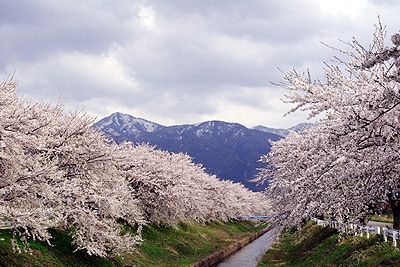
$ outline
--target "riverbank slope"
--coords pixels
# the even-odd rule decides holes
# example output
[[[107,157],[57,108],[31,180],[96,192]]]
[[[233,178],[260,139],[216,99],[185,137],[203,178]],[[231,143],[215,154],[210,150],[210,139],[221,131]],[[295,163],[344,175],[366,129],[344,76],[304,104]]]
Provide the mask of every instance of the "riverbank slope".
[[[371,234],[371,238],[350,236],[343,235],[340,239],[337,230],[332,228],[319,226],[310,221],[299,231],[294,228],[283,233],[280,238],[280,242],[274,245],[268,250],[263,259],[258,266],[323,266],[400,266],[400,249],[392,246],[391,242],[385,243],[381,235],[375,235]]]

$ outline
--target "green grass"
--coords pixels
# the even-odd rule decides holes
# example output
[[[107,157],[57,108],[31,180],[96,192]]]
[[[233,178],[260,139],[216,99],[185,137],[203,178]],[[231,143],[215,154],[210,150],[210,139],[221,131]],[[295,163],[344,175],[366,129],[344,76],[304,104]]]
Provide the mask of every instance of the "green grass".
[[[71,237],[59,230],[51,229],[51,233],[54,238],[51,242],[53,246],[49,246],[47,242],[35,241],[29,241],[32,254],[23,252],[20,254],[13,252],[11,242],[12,234],[10,230],[0,230],[0,266],[5,266],[3,267],[12,266],[58,266],[115,266],[105,259],[94,256],[90,256],[82,250],[75,253],[72,253],[74,249],[71,244]]]
[[[339,240],[339,234],[335,229],[319,226],[312,222],[308,222],[300,231],[291,230],[283,233],[278,243],[273,246],[268,250],[263,259],[258,266],[355,266],[400,266],[400,249],[392,247],[390,242],[385,244],[381,235],[375,235],[371,234],[371,238],[348,236],[345,235]]]
[[[186,266],[209,255],[214,252],[222,249],[236,241],[245,237],[266,227],[266,225],[261,225],[257,226],[253,223],[248,221],[234,221],[228,222],[212,221],[204,225],[198,224],[180,223],[176,228],[165,225],[149,225],[144,227],[142,235],[145,240],[142,245],[137,248],[137,252],[114,259],[123,265],[148,266]],[[12,251],[11,241],[12,235],[11,231],[3,229],[0,232],[0,266],[107,266],[116,266],[115,264],[106,259],[94,256],[90,256],[84,251],[78,251],[73,254],[74,248],[71,244],[71,237],[59,230],[51,229],[51,233],[54,238],[50,241],[54,246],[50,246],[45,242],[29,240],[30,246],[32,254],[23,252],[19,254]],[[136,229],[128,227],[125,231],[131,231]]]

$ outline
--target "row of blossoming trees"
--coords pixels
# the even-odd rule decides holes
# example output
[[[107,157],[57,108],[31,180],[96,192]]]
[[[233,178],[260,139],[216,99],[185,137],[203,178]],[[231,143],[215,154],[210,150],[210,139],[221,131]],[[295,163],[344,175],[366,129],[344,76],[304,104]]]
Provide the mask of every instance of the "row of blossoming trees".
[[[9,219],[16,243],[17,237],[27,244],[26,239],[31,238],[49,241],[51,237],[48,228],[57,227],[68,231],[72,236],[77,249],[84,249],[90,254],[105,256],[109,253],[116,254],[130,252],[141,241],[140,226],[146,223],[165,223],[175,225],[181,221],[204,222],[211,219],[227,220],[232,217],[253,214],[266,214],[269,204],[262,194],[249,191],[240,184],[220,180],[204,172],[202,167],[193,163],[191,158],[184,154],[175,154],[157,150],[147,145],[137,145],[127,142],[117,145],[92,127],[94,119],[81,112],[71,112],[66,114],[61,103],[54,105],[30,101],[15,92],[17,84],[13,79],[9,78],[0,83],[0,217]],[[121,221],[140,228],[137,233],[121,234],[122,226]]]
[[[260,173],[258,180],[271,180],[267,192],[277,213],[275,220],[283,226],[300,225],[304,220],[325,214],[343,222],[347,222],[363,220],[380,199],[390,202],[394,215],[394,227],[399,229],[400,201],[400,40],[400,34],[393,35],[391,48],[384,45],[385,29],[380,23],[376,28],[372,45],[367,50],[355,40],[349,44],[351,51],[335,50],[344,54],[350,60],[345,62],[336,57],[335,64],[326,66],[325,75],[326,81],[312,81],[308,74],[299,74],[294,70],[286,73],[281,87],[291,91],[287,96],[287,102],[296,104],[291,112],[298,110],[308,111],[311,117],[323,115],[318,124],[314,127],[299,133],[293,132],[284,139],[273,143],[271,152],[262,159],[271,166]]]

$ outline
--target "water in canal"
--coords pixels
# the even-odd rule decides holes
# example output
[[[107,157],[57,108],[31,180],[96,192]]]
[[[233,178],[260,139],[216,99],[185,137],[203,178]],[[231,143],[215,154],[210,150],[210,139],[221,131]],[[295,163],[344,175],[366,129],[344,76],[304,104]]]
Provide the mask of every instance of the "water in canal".
[[[236,252],[227,257],[220,262],[211,267],[252,267],[257,266],[258,263],[262,258],[265,253],[269,248],[274,240],[275,234],[276,229],[272,229],[252,242],[247,245]]]

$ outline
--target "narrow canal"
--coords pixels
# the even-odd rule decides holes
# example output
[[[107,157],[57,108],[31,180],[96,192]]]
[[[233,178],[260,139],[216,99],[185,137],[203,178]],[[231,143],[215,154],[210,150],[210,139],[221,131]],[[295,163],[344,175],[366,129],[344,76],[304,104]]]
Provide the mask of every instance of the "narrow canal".
[[[258,262],[260,261],[265,253],[269,248],[274,240],[275,236],[276,229],[272,229],[252,242],[247,245],[224,259],[220,262],[211,267],[252,267],[257,266]]]

